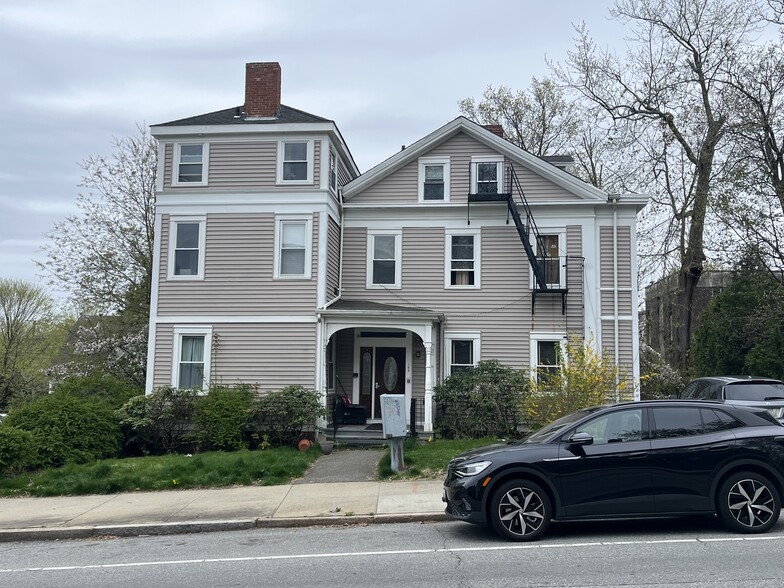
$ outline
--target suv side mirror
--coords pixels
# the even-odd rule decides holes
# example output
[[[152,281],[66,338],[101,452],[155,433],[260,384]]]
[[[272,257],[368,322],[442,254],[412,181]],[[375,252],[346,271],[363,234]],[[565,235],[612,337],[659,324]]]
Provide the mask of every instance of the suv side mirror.
[[[593,437],[589,433],[583,432],[578,432],[569,437],[568,442],[573,445],[589,445],[593,444]]]

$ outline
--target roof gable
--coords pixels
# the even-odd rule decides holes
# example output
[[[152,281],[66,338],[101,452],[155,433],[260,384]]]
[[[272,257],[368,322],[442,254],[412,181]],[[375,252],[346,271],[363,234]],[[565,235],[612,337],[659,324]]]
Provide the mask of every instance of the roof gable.
[[[544,177],[569,192],[585,200],[596,202],[607,202],[607,194],[549,163],[529,153],[481,126],[463,117],[458,117],[374,167],[345,186],[343,190],[344,198],[348,200],[428,152],[443,142],[461,132],[465,133],[500,154],[535,173]]]

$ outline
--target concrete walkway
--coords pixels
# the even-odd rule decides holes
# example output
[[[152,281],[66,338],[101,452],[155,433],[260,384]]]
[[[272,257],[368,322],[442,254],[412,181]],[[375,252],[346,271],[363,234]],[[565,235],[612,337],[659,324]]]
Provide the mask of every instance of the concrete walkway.
[[[0,542],[7,541],[81,538],[101,536],[135,536],[290,526],[365,524],[393,522],[446,520],[442,500],[442,481],[438,480],[409,481],[307,482],[279,486],[127,493],[120,494],[41,498],[0,498]],[[366,458],[367,454],[353,457]]]

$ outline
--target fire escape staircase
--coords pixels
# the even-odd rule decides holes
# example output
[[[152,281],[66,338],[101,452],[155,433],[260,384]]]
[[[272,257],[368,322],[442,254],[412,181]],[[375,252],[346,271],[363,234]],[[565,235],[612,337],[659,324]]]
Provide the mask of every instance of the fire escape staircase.
[[[505,202],[507,206],[507,225],[511,216],[532,269],[535,283],[532,293],[532,314],[535,313],[537,295],[561,295],[562,314],[566,314],[567,287],[560,287],[561,279],[560,270],[562,265],[568,270],[567,258],[549,256],[543,239],[538,229],[521,185],[513,167],[509,165],[506,169],[504,186],[511,190],[507,192],[468,193],[468,222],[470,226],[470,203],[497,202]],[[564,285],[568,284],[568,273],[564,280]]]

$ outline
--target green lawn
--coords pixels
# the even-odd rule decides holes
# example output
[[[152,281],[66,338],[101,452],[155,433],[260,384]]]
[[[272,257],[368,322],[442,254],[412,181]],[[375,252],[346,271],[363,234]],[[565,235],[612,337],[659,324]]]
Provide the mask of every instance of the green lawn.
[[[39,496],[100,494],[134,491],[152,491],[188,488],[223,487],[235,485],[272,485],[285,484],[302,475],[321,453],[317,446],[305,452],[290,448],[279,448],[260,451],[208,452],[191,456],[174,455],[102,460],[86,464],[68,464],[60,468],[18,475],[12,478],[0,478],[0,496],[32,495]]]
[[[405,471],[398,474],[393,473],[390,466],[390,455],[388,449],[379,464],[378,473],[380,479],[440,479],[445,477],[448,464],[450,460],[459,454],[470,449],[499,442],[496,438],[483,438],[481,439],[461,439],[455,440],[439,439],[426,444],[414,439],[408,439],[405,444],[404,451],[404,463],[406,467]]]

